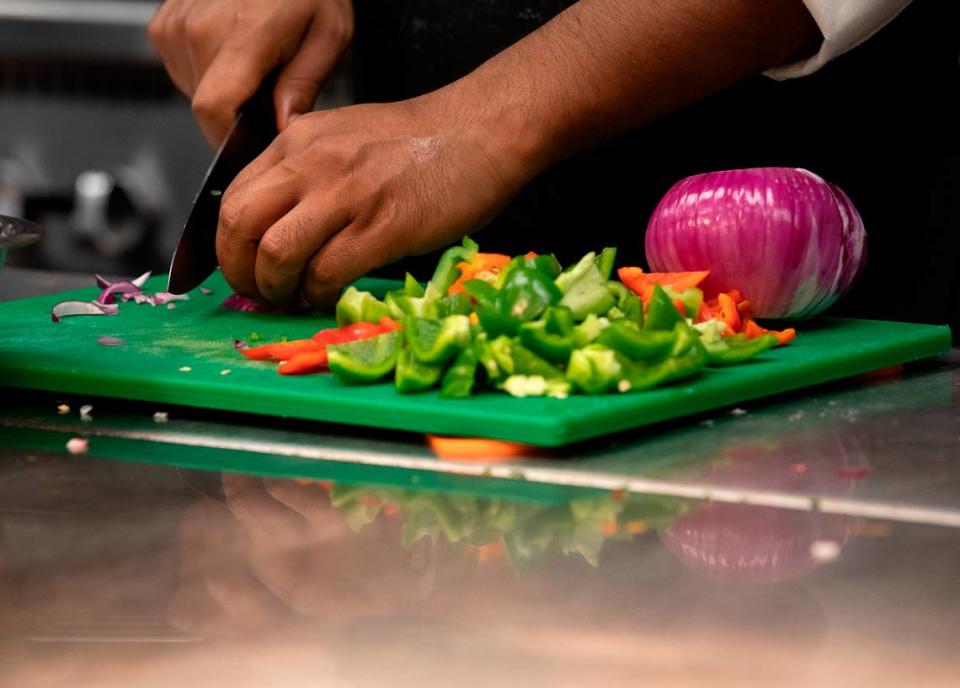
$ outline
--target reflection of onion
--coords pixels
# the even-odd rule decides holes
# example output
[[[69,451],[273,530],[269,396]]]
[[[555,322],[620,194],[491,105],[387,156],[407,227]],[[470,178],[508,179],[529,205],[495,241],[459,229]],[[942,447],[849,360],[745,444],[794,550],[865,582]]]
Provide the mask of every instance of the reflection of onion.
[[[781,581],[810,572],[824,561],[821,554],[825,547],[820,543],[843,543],[846,517],[819,513],[786,510],[748,505],[714,503],[676,519],[661,535],[661,539],[668,550],[691,569],[707,577],[729,583],[752,584]]]

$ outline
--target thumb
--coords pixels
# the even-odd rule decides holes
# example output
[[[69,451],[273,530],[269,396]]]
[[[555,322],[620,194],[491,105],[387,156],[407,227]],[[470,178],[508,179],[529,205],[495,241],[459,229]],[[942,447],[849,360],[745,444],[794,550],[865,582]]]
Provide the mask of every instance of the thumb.
[[[315,21],[305,36],[296,53],[279,74],[275,92],[275,102],[278,130],[283,131],[296,116],[312,111],[316,99],[320,89],[335,65],[345,46],[345,41],[330,27]]]

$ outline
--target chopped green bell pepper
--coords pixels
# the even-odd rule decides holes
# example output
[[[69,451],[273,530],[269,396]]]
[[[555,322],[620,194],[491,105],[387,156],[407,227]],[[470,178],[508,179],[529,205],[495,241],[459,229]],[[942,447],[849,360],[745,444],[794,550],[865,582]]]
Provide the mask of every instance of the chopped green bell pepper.
[[[468,237],[464,237],[462,246],[454,246],[449,248],[442,254],[432,277],[430,283],[440,295],[446,295],[450,288],[461,275],[458,265],[462,262],[470,262],[479,250],[477,244]]]
[[[562,378],[552,378],[548,379],[538,375],[531,376],[525,375],[511,375],[499,386],[505,391],[515,397],[546,396],[562,399],[570,395],[571,388],[570,383]]]
[[[449,398],[456,398],[469,396],[476,382],[476,374],[479,363],[479,356],[474,346],[468,346],[459,352],[456,359],[443,376],[441,391],[441,396]]]
[[[576,322],[570,309],[560,306],[553,306],[546,310],[543,317],[548,332],[552,334],[563,335],[572,334],[576,326]]]
[[[419,298],[425,296],[425,289],[410,273],[406,273],[405,278],[403,291],[405,296],[415,297]]]
[[[617,254],[617,249],[613,247],[607,247],[602,250],[600,254],[596,259],[596,263],[605,280],[609,280],[614,268]]]
[[[469,319],[466,315],[452,315],[440,320],[412,317],[407,317],[404,321],[403,333],[414,356],[423,363],[439,364],[449,360],[469,344],[471,335]]]
[[[497,338],[504,335],[509,336],[515,336],[521,323],[519,320],[508,315],[502,314],[499,310],[477,305],[474,310],[483,329],[489,336]]]
[[[615,388],[624,375],[624,365],[614,350],[600,344],[593,344],[573,352],[567,369],[566,378],[587,394],[600,394]]]
[[[548,361],[553,363],[566,365],[572,352],[576,347],[576,342],[572,331],[568,334],[556,334],[548,331],[546,320],[540,320],[521,325],[519,329],[519,336],[521,344]]]
[[[607,287],[607,280],[596,263],[596,253],[590,252],[571,269],[556,277],[556,285],[564,295],[559,304],[570,309],[577,321],[583,320],[589,315],[604,315],[615,303],[615,299]]]
[[[437,306],[438,316],[441,319],[451,315],[469,315],[472,306],[470,296],[463,292],[461,292],[441,298]]]
[[[646,361],[662,357],[670,351],[674,344],[676,336],[673,331],[642,330],[628,321],[612,321],[609,326],[600,332],[597,342],[623,354],[632,360],[642,360]]]
[[[540,316],[547,307],[556,304],[563,296],[550,277],[536,270],[520,266],[512,271],[500,290],[498,301],[498,310],[502,313],[523,322],[533,320]]]
[[[608,288],[617,300],[615,306],[608,311],[607,316],[610,320],[617,319],[624,319],[642,326],[644,321],[643,304],[633,291],[620,282],[614,281],[608,281]]]
[[[777,346],[778,340],[775,336],[767,334],[749,340],[743,333],[734,336],[709,340],[702,337],[701,341],[706,351],[708,365],[729,365],[741,363],[748,360]]]
[[[695,319],[703,302],[703,292],[699,289],[694,287],[686,289],[682,293],[675,290],[668,285],[662,287],[670,300],[676,303],[678,301],[683,304],[686,317]]]
[[[563,377],[563,372],[546,360],[517,342],[511,342],[510,351],[514,368],[509,372],[521,375],[534,376],[538,375],[548,379]]]
[[[367,383],[379,380],[394,370],[401,346],[401,334],[395,330],[378,336],[342,344],[328,346],[329,367],[342,381],[354,383]]]
[[[659,362],[648,366],[634,366],[618,387],[622,391],[643,390],[698,374],[706,367],[706,353],[701,344],[697,343],[680,356],[670,356]]]
[[[525,259],[525,264],[527,268],[534,269],[546,275],[554,280],[562,271],[561,265],[553,254],[547,254]]]
[[[515,371],[515,364],[513,356],[513,345],[511,339],[506,336],[500,336],[489,342],[488,347],[488,351],[483,353],[490,356],[495,364],[498,371],[497,376],[489,375],[492,379],[499,377],[512,375]],[[491,366],[485,363],[485,368],[487,368],[489,374]]]
[[[492,310],[496,310],[499,291],[497,288],[482,280],[469,280],[463,283],[464,288],[467,294],[472,297],[478,306],[485,307]]]
[[[419,361],[407,347],[400,351],[397,362],[395,376],[395,382],[397,390],[402,393],[408,393],[426,390],[436,385],[440,380],[444,370],[442,364],[429,364]]]
[[[368,292],[358,290],[354,287],[348,287],[337,302],[335,312],[338,326],[343,326],[358,322],[365,322],[378,323],[385,317],[389,317],[393,315],[388,305],[378,299]]]
[[[673,329],[676,324],[684,320],[683,316],[679,311],[674,303],[660,285],[654,285],[653,294],[647,307],[643,329],[668,331]]]
[[[595,341],[603,330],[611,323],[605,318],[590,314],[584,321],[575,327],[575,334],[577,342],[580,346],[584,346]]]

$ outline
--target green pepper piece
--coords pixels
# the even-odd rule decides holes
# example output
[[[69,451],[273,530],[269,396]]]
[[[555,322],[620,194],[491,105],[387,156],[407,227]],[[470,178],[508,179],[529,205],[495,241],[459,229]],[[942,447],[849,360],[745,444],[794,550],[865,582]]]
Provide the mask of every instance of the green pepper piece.
[[[479,356],[474,346],[468,346],[459,352],[454,362],[446,372],[443,377],[441,396],[448,398],[456,398],[469,396],[476,382],[476,373],[479,362]]]
[[[413,316],[423,318],[431,318],[435,319],[439,317],[439,305],[440,301],[432,285],[428,285],[424,297],[397,295],[392,293],[387,295],[386,304],[390,310],[392,316],[396,319],[401,319],[407,316]]]
[[[499,387],[514,397],[547,396],[557,398],[566,398],[570,395],[571,385],[567,380],[560,378],[552,378],[548,379],[538,375],[510,375]]]
[[[617,386],[618,382],[623,378],[624,366],[614,350],[600,344],[592,344],[572,353],[565,377],[587,394],[598,394],[606,392]]]
[[[429,364],[421,362],[412,354],[407,347],[400,351],[396,365],[395,382],[397,390],[402,393],[408,393],[426,390],[436,385],[440,380],[443,373],[443,364]]]
[[[414,356],[421,362],[437,364],[446,362],[469,344],[470,338],[470,328],[469,317],[462,315],[452,315],[440,320],[412,317],[407,317],[404,321],[403,333]]]
[[[554,280],[562,271],[561,265],[553,254],[546,255],[539,255],[533,258],[525,259],[525,264],[527,268],[534,269],[546,275]]]
[[[668,285],[664,285],[663,288],[669,299],[675,303],[679,301],[683,304],[686,316],[689,318],[696,318],[703,301],[703,292],[699,289],[694,287],[686,289],[682,293],[675,290]]]
[[[546,310],[543,317],[548,332],[552,334],[563,335],[573,334],[576,322],[570,309],[562,306],[553,306]]]
[[[512,336],[516,335],[521,321],[503,314],[497,310],[477,305],[475,308],[475,312],[484,331],[491,337],[508,336]]]
[[[499,292],[497,288],[482,280],[469,280],[463,283],[464,288],[467,294],[475,300],[478,305],[491,309],[496,309]]]
[[[596,254],[591,252],[571,269],[556,278],[556,284],[563,294],[560,304],[570,309],[576,320],[584,320],[589,314],[602,315],[615,304],[615,298],[607,288],[607,281],[596,264]]]
[[[517,342],[511,342],[510,350],[514,367],[509,373],[530,376],[541,376],[547,379],[562,378],[564,373],[546,360]]]
[[[533,320],[540,316],[547,307],[557,303],[563,296],[551,278],[537,271],[524,267],[520,267],[513,270],[501,288],[498,300],[498,308],[501,314],[512,317],[522,322]]]
[[[438,303],[437,308],[438,318],[444,318],[450,315],[469,315],[472,309],[470,296],[462,291],[461,293],[452,294],[442,298]]]
[[[494,283],[495,288],[500,289],[503,287],[506,281],[515,270],[526,267],[526,262],[523,256],[514,256],[504,267],[497,276]]]
[[[440,295],[446,295],[452,285],[459,277],[461,273],[458,267],[459,263],[471,261],[478,251],[478,245],[466,236],[462,246],[453,246],[449,248],[442,254],[432,277],[430,283]]]
[[[575,347],[575,342],[572,333],[564,335],[551,333],[547,328],[547,323],[543,320],[521,324],[519,331],[519,336],[521,344],[546,360],[553,363],[566,365]]]
[[[602,250],[600,254],[596,259],[596,263],[600,271],[603,276],[604,280],[609,280],[614,268],[616,259],[617,251],[616,247],[607,247]]]
[[[389,374],[396,366],[400,348],[401,336],[399,332],[393,331],[375,337],[329,346],[328,349],[330,370],[345,382],[358,383],[374,382]]]
[[[513,354],[513,344],[510,338],[505,336],[500,336],[489,342],[489,355],[495,363],[498,370],[498,376],[507,376],[512,375],[515,371],[515,364]],[[489,366],[485,366],[489,374]]]
[[[415,297],[419,298],[425,296],[425,289],[409,272],[405,274],[404,288],[403,291],[405,296]]]
[[[574,334],[576,343],[581,347],[594,342],[599,336],[602,331],[611,324],[607,319],[590,314],[584,321],[575,327]]]
[[[730,365],[744,362],[777,346],[779,342],[775,336],[767,334],[749,340],[742,333],[735,336],[710,341],[700,338],[706,352],[708,365]]]
[[[632,360],[650,360],[659,358],[667,354],[674,345],[676,334],[672,331],[642,330],[625,320],[611,322],[609,326],[600,332],[597,342],[623,354]]]
[[[640,390],[647,389],[698,374],[706,367],[706,351],[697,341],[695,346],[691,346],[684,354],[677,356],[670,356],[659,362],[645,367],[635,366],[618,386],[621,391]]]
[[[482,332],[475,337],[474,345],[479,361],[485,372],[488,379],[492,381],[496,381],[502,378],[504,374],[491,347],[491,343],[486,334]],[[509,339],[505,338],[508,343],[509,345]]]
[[[616,305],[609,311],[607,315],[611,320],[615,318],[624,319],[642,326],[644,321],[643,306],[642,301],[638,298],[634,292],[621,283],[616,281],[608,281],[607,286],[616,299]]]
[[[677,323],[683,321],[683,317],[673,302],[660,285],[655,285],[652,296],[646,310],[644,329],[651,330],[672,330]]]
[[[370,292],[360,291],[353,287],[348,287],[341,296],[336,305],[335,312],[338,325],[343,326],[358,322],[364,322],[379,323],[382,318],[391,316],[392,312],[388,305],[373,296]]]

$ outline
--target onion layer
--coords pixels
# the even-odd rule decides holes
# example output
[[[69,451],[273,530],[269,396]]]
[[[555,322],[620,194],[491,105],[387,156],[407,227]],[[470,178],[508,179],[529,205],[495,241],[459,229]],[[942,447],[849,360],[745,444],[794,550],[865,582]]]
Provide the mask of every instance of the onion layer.
[[[865,262],[866,235],[862,219],[846,193],[809,171],[791,168],[756,168],[699,174],[680,181],[669,190],[653,213],[646,232],[646,255],[652,269],[659,272],[710,270],[710,275],[702,287],[709,294],[737,289],[751,302],[754,315],[761,318],[809,318],[823,311],[850,287]]]

